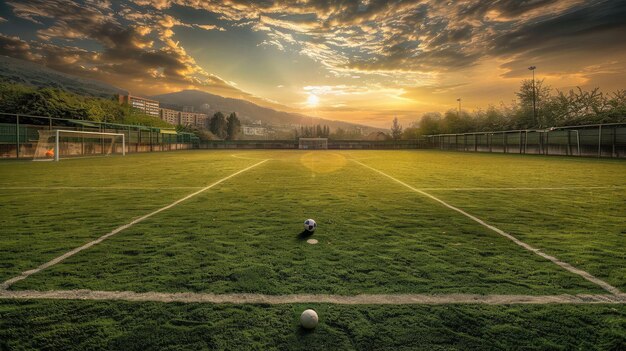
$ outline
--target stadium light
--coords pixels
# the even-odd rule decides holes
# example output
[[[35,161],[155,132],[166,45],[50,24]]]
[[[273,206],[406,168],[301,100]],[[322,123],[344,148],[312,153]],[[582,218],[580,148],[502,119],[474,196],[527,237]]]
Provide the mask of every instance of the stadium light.
[[[461,98],[457,98],[457,99],[459,105],[458,109],[457,116],[458,117],[460,118],[461,106],[461,100],[462,100]]]
[[[532,82],[533,96],[532,94],[533,102],[533,120],[536,126],[537,124],[537,120],[536,101],[535,76],[535,72],[536,66],[530,66],[528,69],[532,71]]]

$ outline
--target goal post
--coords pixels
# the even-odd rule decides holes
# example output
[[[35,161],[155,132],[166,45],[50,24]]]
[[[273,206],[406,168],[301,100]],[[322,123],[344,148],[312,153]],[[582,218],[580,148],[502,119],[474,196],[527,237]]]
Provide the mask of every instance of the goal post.
[[[59,130],[39,130],[39,138],[34,157],[35,160],[50,160],[59,161],[62,157],[99,156],[106,156],[114,154],[120,154],[125,157],[126,149],[126,145],[125,134],[120,133],[95,132],[57,129]]]
[[[328,149],[328,138],[299,138],[299,149]]]

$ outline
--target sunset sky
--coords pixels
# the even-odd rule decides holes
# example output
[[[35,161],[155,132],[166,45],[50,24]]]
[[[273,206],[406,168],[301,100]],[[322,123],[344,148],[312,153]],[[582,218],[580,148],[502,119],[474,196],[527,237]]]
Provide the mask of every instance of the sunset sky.
[[[0,2],[0,54],[41,63],[60,71],[106,81],[137,95],[149,95],[186,89],[198,89],[229,97],[243,98],[262,105],[322,117],[388,127],[394,115],[407,125],[429,111],[445,111],[457,106],[457,98],[462,98],[464,108],[472,109],[512,102],[521,80],[531,77],[527,67],[535,64],[537,77],[557,89],[600,87],[605,93],[626,87],[626,1],[533,0],[469,1],[334,1],[312,0],[284,1],[249,1],[151,0],[115,1],[17,0]]]

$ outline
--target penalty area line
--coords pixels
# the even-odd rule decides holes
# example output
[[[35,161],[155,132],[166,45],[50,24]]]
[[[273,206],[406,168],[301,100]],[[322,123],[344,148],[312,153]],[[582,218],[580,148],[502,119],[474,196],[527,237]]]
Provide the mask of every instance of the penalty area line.
[[[468,294],[362,294],[350,296],[344,295],[306,294],[272,295],[248,293],[234,294],[222,294],[183,292],[173,293],[153,292],[111,291],[77,290],[54,290],[48,291],[18,290],[14,291],[4,290],[0,292],[0,299],[39,299],[62,300],[89,300],[100,301],[104,300],[142,302],[237,304],[267,304],[322,303],[346,305],[398,305],[421,304],[431,305],[452,304],[480,304],[497,305],[520,304],[626,304],[626,294],[528,295],[490,295]]]
[[[364,167],[376,172],[410,189],[415,192],[427,197],[463,215],[485,227],[510,240],[519,246],[544,258],[550,261],[564,269],[581,277],[599,286],[609,292],[616,295],[621,294],[621,291],[617,288],[585,271],[575,267],[555,257],[542,252],[538,249],[531,246],[518,239],[512,235],[494,226],[489,224],[457,207],[453,206],[438,198],[422,190],[416,188],[379,170],[353,159],[352,161],[359,164]]]
[[[57,264],[70,257],[103,241],[110,237],[161,212],[169,209],[199,194],[216,186],[229,179],[247,171],[262,164],[267,161],[267,159],[253,165],[238,171],[215,182],[168,205],[158,209],[117,228],[93,241],[87,243],[49,261],[41,265],[34,269],[23,272],[19,275],[6,281],[0,285],[0,291],[8,289],[11,285],[45,269]]]

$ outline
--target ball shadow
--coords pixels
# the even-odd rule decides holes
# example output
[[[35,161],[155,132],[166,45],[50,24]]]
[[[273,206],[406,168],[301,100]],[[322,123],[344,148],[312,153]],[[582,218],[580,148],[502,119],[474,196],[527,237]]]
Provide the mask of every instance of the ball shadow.
[[[297,239],[302,240],[306,240],[313,235],[313,232],[305,230],[302,231],[302,232],[298,234]]]

